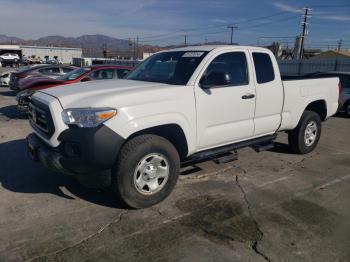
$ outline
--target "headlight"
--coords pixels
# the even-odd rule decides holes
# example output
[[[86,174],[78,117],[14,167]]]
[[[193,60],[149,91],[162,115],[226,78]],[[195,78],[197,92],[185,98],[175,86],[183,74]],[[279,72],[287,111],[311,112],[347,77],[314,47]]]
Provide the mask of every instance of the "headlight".
[[[89,127],[87,128],[95,127],[110,119],[116,115],[117,114],[117,110],[116,109],[108,108],[73,108],[71,109],[67,109],[62,112],[62,117],[65,124],[70,125],[75,125],[81,127]]]

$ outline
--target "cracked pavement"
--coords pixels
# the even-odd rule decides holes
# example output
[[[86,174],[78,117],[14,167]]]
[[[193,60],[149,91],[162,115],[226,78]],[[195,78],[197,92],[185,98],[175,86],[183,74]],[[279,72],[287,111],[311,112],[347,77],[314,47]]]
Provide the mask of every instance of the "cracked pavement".
[[[334,117],[325,123],[319,146],[312,154],[302,156],[291,154],[285,145],[287,141],[285,133],[280,135],[275,150],[258,153],[249,148],[238,151],[238,161],[218,165],[210,160],[191,169],[184,170],[174,191],[168,199],[152,208],[141,210],[129,210],[117,203],[107,191],[86,189],[77,183],[73,178],[47,170],[39,164],[32,163],[25,153],[24,138],[30,131],[27,121],[16,113],[14,94],[4,87],[0,90],[0,261],[288,261],[350,261],[350,142],[349,138],[350,120],[341,116]]]

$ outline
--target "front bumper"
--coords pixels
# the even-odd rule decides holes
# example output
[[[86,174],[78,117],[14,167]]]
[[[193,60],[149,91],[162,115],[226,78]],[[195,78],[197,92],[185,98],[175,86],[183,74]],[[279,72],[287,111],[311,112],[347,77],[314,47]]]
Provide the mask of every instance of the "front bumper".
[[[38,161],[44,164],[47,168],[67,174],[73,175],[98,173],[112,168],[115,162],[120,149],[124,142],[124,139],[106,126],[103,125],[96,128],[78,128],[72,127],[62,132],[59,136],[60,146],[53,148],[48,145],[34,133],[30,134],[27,138],[27,150],[33,161]]]

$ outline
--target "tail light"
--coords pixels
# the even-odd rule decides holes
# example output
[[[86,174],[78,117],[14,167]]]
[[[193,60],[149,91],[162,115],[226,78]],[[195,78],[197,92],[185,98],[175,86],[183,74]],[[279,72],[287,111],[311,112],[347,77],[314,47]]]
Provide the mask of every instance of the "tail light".
[[[340,99],[342,91],[342,85],[340,81],[339,81],[338,85],[339,95],[339,99]]]

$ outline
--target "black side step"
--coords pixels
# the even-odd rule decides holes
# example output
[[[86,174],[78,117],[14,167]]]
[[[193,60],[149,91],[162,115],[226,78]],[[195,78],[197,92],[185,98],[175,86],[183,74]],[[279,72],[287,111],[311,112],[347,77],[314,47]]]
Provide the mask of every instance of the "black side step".
[[[269,150],[274,148],[275,146],[275,145],[272,141],[271,143],[261,144],[259,144],[251,146],[251,148],[255,150],[256,152],[260,152]]]
[[[237,152],[231,152],[227,153],[228,154],[222,156],[215,159],[214,160],[215,163],[217,164],[221,164],[230,162],[234,161],[238,159]]]
[[[210,160],[213,160],[219,158],[228,153],[236,150],[242,148],[257,145],[267,144],[271,144],[275,139],[277,136],[277,134],[272,134],[274,135],[270,135],[257,138],[224,146],[207,150],[196,153],[185,159],[184,160],[181,164],[182,168],[183,167]]]

